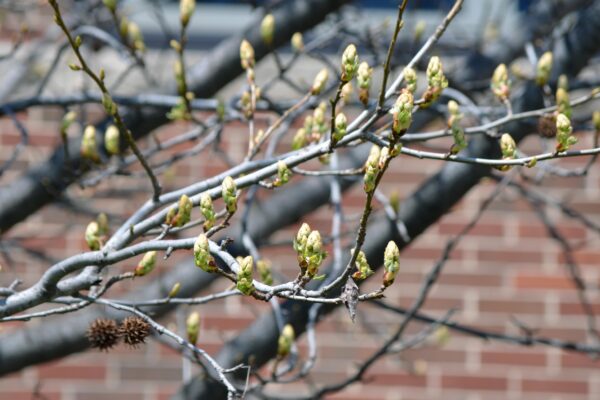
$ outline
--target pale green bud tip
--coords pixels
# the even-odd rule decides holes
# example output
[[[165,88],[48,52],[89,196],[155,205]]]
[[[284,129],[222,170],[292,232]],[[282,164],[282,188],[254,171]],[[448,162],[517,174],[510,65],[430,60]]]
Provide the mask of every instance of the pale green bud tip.
[[[291,44],[294,51],[299,53],[303,51],[304,49],[303,35],[299,32],[295,32],[297,33],[294,33],[291,39]]]
[[[293,326],[290,324],[286,324],[282,330],[279,337],[278,342],[278,347],[277,354],[279,358],[286,357],[290,353],[293,343],[295,339],[295,332]]]
[[[542,86],[546,84],[550,76],[550,73],[552,69],[553,61],[553,52],[545,52],[539,59],[537,64],[536,71],[536,81],[538,85]]]
[[[94,251],[99,250],[101,246],[100,235],[100,229],[98,224],[96,221],[92,221],[87,225],[85,233],[85,239],[87,244],[90,249]]]
[[[80,152],[83,157],[90,160],[94,161],[98,161],[99,157],[96,145],[96,128],[92,125],[90,125],[85,128],[81,144]]]
[[[314,80],[313,84],[311,88],[311,94],[313,95],[317,95],[321,93],[324,89],[326,85],[329,75],[328,69],[327,68],[323,68],[323,69],[319,71]]]
[[[427,69],[427,73],[428,77],[437,75],[438,73],[442,71],[442,65],[439,57],[437,56],[432,56],[429,61]]]
[[[357,79],[359,88],[364,89],[369,89],[371,84],[372,74],[372,70],[367,62],[363,61],[359,65],[357,73]]]
[[[566,132],[571,133],[572,129],[570,120],[569,119],[566,115],[562,114],[558,114],[557,118],[556,119],[556,126],[558,131]]]
[[[226,205],[227,211],[230,213],[234,213],[237,208],[237,193],[236,195],[237,188],[235,183],[233,179],[228,175],[223,181],[222,186],[222,196],[224,201]]]
[[[142,259],[136,267],[134,273],[137,276],[142,276],[146,275],[151,272],[154,268],[156,263],[156,251],[150,251],[145,253]]]
[[[403,71],[405,81],[406,81],[407,88],[413,95],[416,90],[417,84],[417,76],[416,72],[413,68],[409,67],[405,67]]]
[[[384,252],[384,269],[385,269],[383,281],[383,286],[386,287],[390,285],[394,282],[396,276],[399,270],[399,266],[400,252],[394,241],[389,241]]]
[[[254,287],[252,278],[253,268],[253,264],[254,264],[252,256],[246,256],[239,261],[240,268],[237,274],[237,282],[236,286],[239,291],[246,295],[250,295],[254,291]]]
[[[261,35],[262,39],[267,45],[271,45],[273,41],[275,28],[275,17],[271,14],[267,14],[263,19],[261,23],[260,30]]]
[[[592,119],[594,127],[596,131],[600,131],[600,111],[595,111],[592,116]]]
[[[198,312],[191,312],[186,321],[186,326],[187,338],[190,343],[195,345],[198,339],[200,328],[200,316]]]
[[[353,44],[349,44],[346,48],[342,56],[342,81],[347,82],[352,80],[357,70],[358,66],[358,56],[356,46]]]
[[[276,183],[275,181],[276,186],[280,186],[288,182],[290,177],[291,173],[290,169],[287,166],[282,160],[279,160],[277,164],[277,176]]]
[[[311,250],[309,251],[316,252],[320,252],[322,249],[322,241],[320,233],[318,230],[313,230],[309,235],[307,241],[307,248]]]
[[[171,289],[168,294],[168,298],[172,298],[176,296],[179,292],[181,287],[181,283],[180,282],[176,282]]]
[[[334,142],[336,142],[340,140],[346,135],[347,125],[347,119],[344,113],[339,113],[336,117],[334,123],[334,129],[335,127],[334,136]]]
[[[369,155],[366,162],[366,165],[369,166],[375,167],[378,163],[380,158],[380,154],[381,152],[380,147],[374,144],[371,148],[370,151]]]
[[[67,130],[72,124],[76,119],[77,115],[78,114],[74,111],[68,111],[63,117],[61,128],[63,132]]]
[[[118,128],[114,125],[110,125],[105,132],[105,139],[104,137],[105,148],[108,154],[115,155],[120,153],[120,133]]]
[[[108,8],[111,12],[115,12],[116,10],[116,6],[117,0],[103,0],[103,3],[107,9]]]
[[[511,159],[515,157],[516,153],[516,149],[517,147],[515,141],[509,133],[505,133],[501,135],[500,143],[501,151],[504,158]]]
[[[414,33],[416,38],[420,38],[423,34],[426,28],[426,24],[424,20],[419,20],[415,25],[415,29]]]
[[[397,99],[395,104],[391,111],[393,115],[393,124],[392,128],[393,132],[397,134],[408,129],[412,121],[412,111],[414,103],[414,99],[412,93],[408,90],[402,90],[401,94]]]
[[[499,64],[496,68],[493,74],[491,83],[491,87],[493,92],[499,99],[504,100],[508,98],[510,93],[510,82],[508,76],[508,72],[507,68],[505,64]]]
[[[447,105],[449,114],[454,115],[458,115],[460,112],[459,106],[457,102],[453,100],[450,100]]]
[[[180,12],[181,22],[184,27],[187,26],[194,12],[196,3],[195,0],[181,0],[180,3]]]
[[[303,223],[299,229],[296,236],[296,240],[299,241],[304,240],[302,239],[307,239],[309,234],[311,233],[311,229],[308,223]]]
[[[244,69],[252,68],[255,63],[255,57],[254,50],[251,44],[245,39],[240,43],[240,54],[241,64]]]

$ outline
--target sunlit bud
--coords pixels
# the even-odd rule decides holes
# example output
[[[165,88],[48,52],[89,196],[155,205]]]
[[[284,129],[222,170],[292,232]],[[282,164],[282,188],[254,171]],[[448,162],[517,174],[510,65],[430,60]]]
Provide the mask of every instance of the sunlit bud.
[[[424,103],[420,107],[428,107],[432,103],[439,98],[444,88],[447,88],[448,82],[443,71],[443,66],[438,56],[432,56],[428,65],[427,72],[428,87],[423,96]]]
[[[178,52],[181,52],[182,48],[180,43],[176,40],[175,39],[171,39],[169,43],[171,48]]]
[[[253,260],[252,256],[246,256],[239,263],[240,267],[237,276],[237,282],[236,286],[239,291],[246,295],[250,295],[255,290],[252,279],[253,267]]]
[[[306,276],[312,279],[317,273],[320,266],[327,255],[327,253],[323,251],[322,246],[322,239],[319,231],[314,229],[308,236],[304,253],[305,260],[307,265],[306,268]]]
[[[572,128],[570,120],[566,115],[562,114],[558,114],[556,118],[557,138],[557,151],[567,151],[571,145],[577,144],[577,138],[574,136],[572,136]]]
[[[217,267],[214,259],[210,253],[208,239],[205,234],[200,234],[197,238],[194,244],[194,249],[193,247],[195,265],[197,266],[206,272],[215,272],[217,269]]]
[[[356,257],[355,265],[357,270],[352,276],[355,280],[363,280],[373,274],[373,272],[368,263],[365,253],[361,250]],[[352,249],[352,253],[354,254],[355,249]]]
[[[194,12],[196,3],[195,0],[181,0],[180,3],[180,15],[182,26],[185,27],[187,26]]]
[[[556,93],[556,99],[558,110],[558,112],[563,114],[569,118],[571,118],[572,109],[571,108],[569,96],[567,91],[559,86]]]
[[[213,227],[215,223],[216,219],[216,215],[212,201],[211,197],[208,193],[204,193],[201,197],[200,204],[200,210],[205,220],[203,227],[204,230],[207,231]]]
[[[496,68],[493,74],[491,82],[491,88],[494,94],[502,101],[508,99],[510,92],[510,81],[508,77],[508,72],[507,68],[505,64],[499,64]]]
[[[76,71],[80,71],[81,69],[81,67],[76,64],[72,63],[71,63],[68,65],[71,70]]]
[[[253,68],[255,63],[255,57],[254,50],[251,44],[245,38],[240,45],[240,57],[242,68],[245,69]]]
[[[295,32],[297,33],[294,33],[291,39],[291,45],[294,51],[298,53],[302,52],[304,49],[303,35],[299,32]]]
[[[406,83],[406,89],[412,93],[414,95],[415,92],[417,88],[417,76],[416,72],[413,68],[409,67],[407,67],[403,69],[404,79]]]
[[[414,100],[412,93],[408,90],[402,90],[394,105],[390,111],[392,113],[393,117],[392,131],[397,135],[406,131],[409,127],[412,121],[412,115]]]
[[[74,44],[75,48],[79,48],[80,47],[82,43],[82,40],[81,36],[78,35],[74,40]]]
[[[352,80],[357,70],[358,66],[358,56],[356,46],[353,44],[349,44],[345,50],[342,56],[342,72],[341,79],[344,83]]]
[[[509,133],[505,133],[501,135],[500,143],[501,151],[504,159],[514,159],[516,155],[516,151],[517,147],[515,141]]]
[[[102,245],[100,231],[98,223],[96,221],[92,221],[87,225],[85,233],[85,239],[88,246],[90,250],[95,251],[100,249]]]
[[[336,116],[335,121],[335,125],[334,134],[333,138],[335,144],[336,143],[340,140],[346,135],[347,123],[347,119],[344,113],[340,113]]]
[[[196,345],[198,339],[200,328],[200,316],[198,312],[193,312],[189,314],[186,320],[186,327],[187,339],[192,345]]]
[[[383,286],[386,287],[390,286],[394,281],[397,274],[399,270],[400,256],[400,252],[397,245],[394,241],[389,241],[384,252],[384,269]]]
[[[145,253],[143,257],[136,267],[134,271],[135,276],[144,276],[150,273],[154,268],[156,264],[156,251],[150,251]]]
[[[274,35],[275,29],[275,17],[271,14],[267,14],[263,19],[261,23],[260,30],[261,37],[264,42],[269,46],[271,46],[273,42]]]
[[[447,106],[449,114],[455,116],[460,114],[460,111],[459,106],[457,102],[453,100],[449,100]]]
[[[363,61],[359,65],[357,73],[357,80],[359,88],[364,89],[369,89],[371,85],[372,78],[372,74],[373,70],[369,66],[367,62]]]
[[[311,228],[307,223],[303,223],[299,229],[294,239],[293,244],[294,249],[298,254],[299,256],[303,255],[305,250],[307,241],[309,236],[311,232]]]
[[[120,21],[119,28],[119,32],[122,38],[128,38],[129,34],[129,22],[126,17],[122,16]]]
[[[298,150],[302,148],[306,145],[307,141],[307,137],[305,128],[301,128],[296,131],[296,133],[292,140],[292,149],[294,150]]]
[[[188,196],[184,194],[180,198],[177,208],[173,207],[169,210],[166,218],[165,223],[171,226],[180,227],[184,225],[190,221],[191,217],[191,213],[193,205],[191,200]]]
[[[349,103],[351,100],[351,96],[353,91],[353,87],[352,82],[348,82],[342,87],[341,94],[341,98],[345,103]]]
[[[596,131],[600,131],[600,111],[595,111],[594,113],[593,111],[592,119],[594,127]]]
[[[415,41],[419,41],[425,31],[426,27],[426,24],[424,20],[418,20],[416,24],[415,25],[414,33]]]
[[[139,51],[143,51],[145,50],[145,46],[143,38],[141,31],[139,27],[136,23],[132,22],[129,22],[128,27],[128,33],[132,43],[133,43],[134,48]]]
[[[390,195],[389,197],[389,201],[390,205],[396,214],[397,212],[398,214],[400,207],[400,196],[398,192],[399,191],[394,190]]]
[[[365,173],[363,179],[365,193],[371,193],[375,188],[376,179],[379,172],[380,150],[379,146],[373,145],[371,148],[369,156],[366,161],[365,166]]]
[[[448,103],[448,111],[450,115],[448,119],[448,125],[451,131],[454,141],[454,142],[450,150],[450,154],[456,154],[462,150],[467,147],[467,144],[463,128],[461,127],[460,122],[462,118],[462,114],[460,114],[460,109],[458,103],[451,99]]]
[[[271,269],[271,263],[267,260],[259,260],[257,263],[257,269],[259,273],[261,281],[265,284],[268,285],[272,285],[273,283],[273,279]]]
[[[113,14],[116,10],[116,6],[117,0],[103,0],[103,3]]]
[[[84,129],[83,137],[81,142],[80,153],[83,158],[96,162],[100,160],[96,140],[96,130],[93,125],[89,125]]]
[[[557,88],[561,88],[568,92],[569,88],[568,78],[565,74],[561,74],[559,77],[557,84]]]
[[[436,329],[434,336],[436,342],[438,346],[442,347],[444,346],[450,341],[451,337],[450,333],[447,327],[445,326],[441,326]]]
[[[286,357],[290,352],[295,339],[295,334],[293,326],[290,324],[286,324],[282,330],[278,339],[278,344],[277,355],[278,359],[282,359]]]
[[[553,56],[552,52],[546,52],[539,58],[536,69],[536,83],[541,86],[545,85],[548,81],[552,68],[553,60]]]
[[[277,177],[274,183],[274,185],[278,187],[283,185],[287,183],[288,182],[291,175],[291,171],[283,161],[279,160],[277,164]]]
[[[112,99],[112,97],[107,93],[103,93],[102,99],[102,103],[105,110],[107,114],[112,116],[112,115],[116,114],[117,110],[117,106]]]
[[[181,288],[181,284],[180,282],[176,282],[172,287],[167,296],[169,298],[174,298],[179,292]]]
[[[114,125],[110,125],[105,132],[104,142],[105,148],[108,154],[112,155],[116,155],[120,153],[120,133],[118,128]]]
[[[319,95],[324,89],[326,85],[328,79],[329,73],[327,69],[328,68],[323,68],[316,76],[313,83],[311,90],[311,94],[314,95]]]
[[[104,81],[105,77],[105,69],[103,68],[101,68],[99,72],[99,79],[102,81]]]
[[[61,132],[66,132],[72,124],[76,119],[77,115],[75,111],[68,111],[63,117],[61,125]]]
[[[235,183],[233,179],[228,175],[222,182],[222,196],[226,206],[227,212],[231,214],[235,213],[237,209],[237,188]]]

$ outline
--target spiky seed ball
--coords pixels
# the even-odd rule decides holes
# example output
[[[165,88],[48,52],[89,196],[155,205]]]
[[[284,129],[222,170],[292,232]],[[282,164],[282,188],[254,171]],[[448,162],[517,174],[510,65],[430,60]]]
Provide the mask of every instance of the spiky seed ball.
[[[150,325],[142,319],[134,316],[135,317],[128,317],[123,320],[121,324],[120,331],[121,334],[125,343],[130,346],[135,347],[140,344],[145,342],[146,337],[150,334]]]
[[[119,329],[115,321],[108,319],[97,319],[92,322],[87,331],[86,335],[90,343],[92,348],[96,348],[103,351],[107,351],[116,345],[120,339]]]

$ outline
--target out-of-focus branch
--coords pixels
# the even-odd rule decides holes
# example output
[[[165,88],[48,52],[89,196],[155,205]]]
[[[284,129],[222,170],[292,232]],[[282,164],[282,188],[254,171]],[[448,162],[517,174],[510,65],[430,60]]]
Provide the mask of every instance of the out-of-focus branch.
[[[84,172],[85,165],[79,155],[80,139],[74,139],[69,142],[70,164],[65,164],[66,159],[62,146],[57,147],[51,157],[45,162],[27,171],[24,175],[0,190],[0,232],[6,231],[45,205],[59,198],[61,194],[78,177],[72,172],[77,171]],[[260,35],[260,18],[256,18],[243,33],[233,36],[220,44],[197,65],[188,72],[189,89],[199,98],[209,98],[243,72],[239,60],[239,43],[245,38],[253,44],[257,61],[269,53],[269,49],[262,41]],[[303,0],[299,1],[280,3],[272,12],[278,22],[278,27],[273,43],[274,48],[286,44],[294,33],[307,30],[320,22],[329,14],[344,4],[349,0]],[[137,140],[150,132],[169,121],[163,110],[145,106],[143,109],[131,109],[124,116],[125,123]],[[176,93],[174,86],[163,90],[167,93]]]

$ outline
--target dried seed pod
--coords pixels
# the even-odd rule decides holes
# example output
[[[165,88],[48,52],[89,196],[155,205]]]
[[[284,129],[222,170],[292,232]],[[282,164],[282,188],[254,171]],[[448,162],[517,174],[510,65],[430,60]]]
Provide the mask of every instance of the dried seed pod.
[[[150,333],[150,325],[145,321],[139,317],[135,316],[131,317],[128,317],[123,320],[119,329],[121,335],[125,343],[130,346],[135,347],[141,343],[145,343],[145,339],[147,338]]]
[[[107,351],[116,345],[120,338],[119,328],[114,320],[108,319],[96,319],[91,324],[86,332],[86,336],[92,348],[96,348],[103,351]]]

